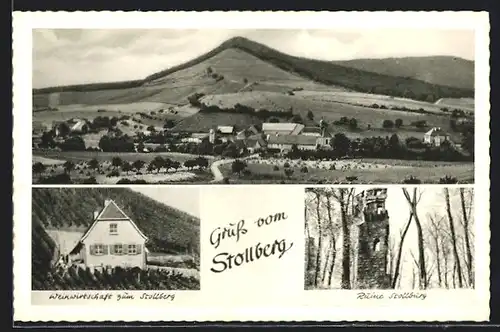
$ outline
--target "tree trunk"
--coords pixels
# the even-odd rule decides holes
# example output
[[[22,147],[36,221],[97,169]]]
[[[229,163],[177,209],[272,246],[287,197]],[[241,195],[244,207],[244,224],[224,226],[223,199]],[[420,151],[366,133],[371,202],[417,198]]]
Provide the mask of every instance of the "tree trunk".
[[[442,285],[441,265],[440,258],[439,238],[439,236],[437,233],[435,237],[434,236],[435,241],[436,253],[436,262],[437,266],[438,282],[440,288]]]
[[[332,247],[331,254],[331,262],[329,274],[328,286],[331,286],[333,279],[334,268],[335,264],[336,254],[336,241],[335,236],[334,225],[332,217],[331,205],[330,198],[331,197],[327,196],[327,207],[329,222],[331,233],[331,249]]]
[[[327,254],[325,259],[325,263],[323,269],[321,278],[322,282],[323,286],[324,285],[327,277],[327,273],[328,269],[329,259],[331,248],[331,243],[328,243]]]
[[[462,274],[459,257],[457,247],[455,231],[452,213],[451,212],[450,200],[449,196],[449,192],[448,188],[445,188],[444,191],[445,192],[446,208],[448,216],[450,228],[451,238],[453,249],[454,258],[455,262],[459,288],[463,288]]]
[[[396,260],[396,264],[394,270],[394,276],[392,282],[392,288],[395,289],[396,287],[397,281],[399,277],[400,273],[400,269],[402,254],[404,241],[410,225],[413,215],[414,214],[410,213],[410,216],[408,221],[401,236],[401,240],[399,246],[397,255]]]
[[[419,254],[419,258],[420,274],[419,283],[420,289],[426,289],[427,287],[427,273],[425,264],[425,260],[423,234],[422,227],[420,221],[416,212],[416,206],[415,204],[414,213],[414,217],[417,228],[417,236]],[[413,193],[416,194],[416,192]]]
[[[322,240],[322,236],[323,238],[321,221],[320,208],[320,194],[316,193],[317,204],[316,207],[317,216],[318,232],[318,244],[316,260],[315,282],[315,286],[318,286],[321,281],[320,275],[321,269],[321,262]]]
[[[346,211],[347,207],[343,201],[341,201],[341,218],[342,222],[343,244],[342,271],[342,289],[351,289],[350,280],[350,265],[351,267],[350,260],[350,239],[349,228]]]
[[[474,274],[472,262],[473,260],[470,242],[469,233],[469,217],[468,219],[465,203],[464,193],[464,189],[460,187],[460,195],[462,211],[464,224],[464,233],[466,249],[468,277],[470,286],[474,287]]]

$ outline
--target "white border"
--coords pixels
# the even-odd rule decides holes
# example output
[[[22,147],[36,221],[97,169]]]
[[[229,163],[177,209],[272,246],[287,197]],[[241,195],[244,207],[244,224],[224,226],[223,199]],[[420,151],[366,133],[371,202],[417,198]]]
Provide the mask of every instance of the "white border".
[[[484,12],[448,12],[72,12],[13,12],[13,32],[14,166],[14,267],[14,319],[24,321],[162,321],[227,321],[232,320],[257,321],[434,321],[487,320],[489,315],[489,185],[489,92],[489,28],[488,13]],[[342,306],[342,300],[352,296],[352,291],[324,291],[315,295],[319,298],[327,296],[337,296],[341,301],[335,306],[285,304],[281,307],[265,308],[247,307],[243,301],[230,308],[214,308],[207,304],[201,307],[197,304],[203,297],[203,290],[186,295],[187,304],[180,306],[158,306],[157,302],[125,306],[101,306],[97,309],[91,306],[32,306],[31,301],[31,214],[31,144],[28,133],[31,129],[31,121],[26,121],[31,114],[32,28],[223,28],[240,29],[247,28],[312,29],[341,28],[375,28],[427,28],[476,29],[475,74],[476,100],[475,180],[476,218],[476,244],[477,289],[472,291],[428,291],[441,305],[429,307],[429,303],[408,305],[386,304],[360,305],[356,308]],[[300,185],[286,185],[292,199],[294,192],[299,192],[306,186]],[[259,185],[261,191],[273,191],[278,185]],[[201,192],[209,192],[212,187],[208,185],[199,185]],[[232,186],[217,186],[231,191]],[[293,272],[303,274],[303,270]]]

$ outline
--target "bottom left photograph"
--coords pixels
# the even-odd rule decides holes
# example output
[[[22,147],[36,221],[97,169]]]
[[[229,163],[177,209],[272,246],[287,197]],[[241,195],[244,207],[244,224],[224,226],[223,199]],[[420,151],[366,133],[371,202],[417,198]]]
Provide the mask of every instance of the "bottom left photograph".
[[[193,187],[154,186],[156,187],[109,188],[101,187],[87,188],[54,188],[32,188],[32,291],[55,290],[200,290],[200,243],[199,188]]]

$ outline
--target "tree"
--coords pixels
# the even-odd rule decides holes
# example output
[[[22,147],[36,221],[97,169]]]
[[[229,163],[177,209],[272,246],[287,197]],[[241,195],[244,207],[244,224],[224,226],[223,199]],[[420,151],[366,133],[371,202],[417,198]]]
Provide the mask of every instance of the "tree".
[[[164,168],[165,162],[165,160],[160,156],[156,156],[151,162],[155,169],[156,169],[158,173],[163,166]]]
[[[410,210],[411,215],[415,223],[417,230],[417,237],[418,249],[419,253],[418,256],[419,278],[419,289],[426,289],[428,283],[426,266],[425,261],[425,256],[424,252],[425,250],[424,243],[422,226],[419,218],[417,212],[417,205],[420,201],[421,195],[417,195],[417,187],[414,187],[413,194],[412,198],[406,188],[402,188],[405,197],[408,203]]]
[[[66,161],[63,165],[65,172],[66,173],[68,174],[69,173],[75,168],[75,164],[74,163],[70,161]]]
[[[350,141],[345,134],[341,133],[337,133],[331,141],[332,147],[337,155],[339,156],[343,156],[348,155],[350,148]]]
[[[151,132],[155,132],[156,130],[154,126],[152,125],[151,125],[147,127],[147,130]]]
[[[241,175],[241,173],[247,166],[247,164],[245,162],[238,159],[234,161],[233,160],[231,167],[233,173],[238,173],[238,175]]]
[[[197,159],[195,160],[198,166],[203,169],[204,168],[208,167],[209,162],[207,161],[209,160],[203,157],[197,157],[199,158],[195,158]]]
[[[116,167],[120,167],[121,166],[123,162],[121,158],[119,157],[113,157],[112,162],[112,166]]]
[[[395,126],[396,128],[400,128],[403,124],[403,120],[399,118],[395,120]]]
[[[63,143],[60,144],[60,148],[64,151],[84,151],[86,148],[84,140],[79,136],[68,137]]]
[[[37,162],[32,166],[32,170],[34,174],[40,174],[44,172],[46,168],[46,166],[40,162]]]
[[[243,78],[243,83],[246,84],[248,83],[248,79],[247,78]]]
[[[126,172],[128,175],[128,172],[133,170],[133,169],[132,165],[128,162],[124,161],[121,167],[122,169],[122,171]]]
[[[212,154],[213,150],[213,144],[208,140],[210,139],[206,138],[202,140],[198,147],[198,153],[202,155],[207,155]]]
[[[386,120],[383,121],[383,128],[393,128],[394,126],[394,122],[391,120],[386,119]]]
[[[470,204],[468,209],[466,208],[465,189],[460,187],[460,200],[462,213],[463,223],[462,223],[464,231],[464,236],[466,248],[466,263],[468,275],[468,281],[470,286],[474,286],[474,270],[472,262],[473,262],[472,247],[470,239],[470,220],[469,216],[471,212]],[[471,190],[470,199],[471,203],[473,199],[472,191]]]
[[[342,246],[343,247],[342,254],[342,278],[341,285],[342,289],[351,289],[351,273],[350,275],[351,262],[350,258],[351,252],[351,239],[350,230],[349,226],[351,222],[350,214],[352,202],[354,194],[354,188],[337,188],[332,191],[332,196],[339,202],[341,211],[341,224],[343,241]]]
[[[92,169],[98,169],[99,167],[99,161],[96,159],[94,158],[88,162],[88,166]]]
[[[314,119],[314,115],[312,111],[310,109],[307,113],[307,118],[312,121]]]
[[[64,137],[68,136],[70,132],[70,128],[69,125],[65,122],[63,122],[58,125],[59,135],[59,136]]]
[[[284,168],[284,172],[287,178],[290,179],[291,176],[293,175],[294,171],[292,168]]]
[[[352,129],[357,129],[358,125],[357,119],[355,118],[351,118],[349,121],[349,127]]]
[[[145,164],[146,163],[142,160],[138,159],[133,162],[132,167],[138,171],[140,171]]]
[[[455,264],[458,277],[458,283],[460,288],[463,288],[462,271],[460,262],[460,258],[458,254],[457,243],[457,239],[454,222],[451,210],[450,200],[449,193],[449,188],[444,188],[445,201],[446,205],[446,210],[448,217],[450,231],[450,235],[452,243],[454,260],[455,260]]]
[[[175,126],[175,122],[171,119],[167,119],[165,122],[164,127],[164,129],[169,129],[174,127]]]
[[[293,116],[291,120],[292,123],[296,123],[303,124],[303,120],[299,114],[297,114]]]

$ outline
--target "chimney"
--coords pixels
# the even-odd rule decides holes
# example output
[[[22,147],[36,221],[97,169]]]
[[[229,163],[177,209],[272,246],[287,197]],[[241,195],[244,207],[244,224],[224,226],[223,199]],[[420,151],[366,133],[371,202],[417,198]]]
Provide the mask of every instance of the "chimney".
[[[98,216],[100,211],[98,210],[97,210],[93,212],[93,219],[95,220]]]
[[[109,199],[105,199],[104,204],[104,206],[106,206],[112,201]]]

